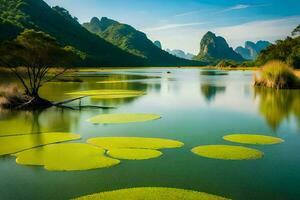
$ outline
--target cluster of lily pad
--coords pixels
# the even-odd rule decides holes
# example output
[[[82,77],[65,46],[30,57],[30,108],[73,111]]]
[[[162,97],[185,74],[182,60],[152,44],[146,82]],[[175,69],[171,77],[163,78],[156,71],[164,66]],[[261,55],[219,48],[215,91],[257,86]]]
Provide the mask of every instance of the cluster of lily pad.
[[[191,150],[194,154],[204,157],[215,159],[230,160],[252,160],[262,158],[264,154],[263,152],[255,149],[241,146],[223,145],[206,145],[204,146],[200,146],[196,147]],[[262,135],[244,134],[234,134],[228,135],[223,137],[224,140],[231,142],[244,144],[255,145],[267,145],[278,144],[284,142],[284,140],[280,138]]]
[[[0,137],[0,156],[11,155],[16,156],[16,162],[21,165],[44,166],[45,169],[53,171],[63,171],[84,170],[101,168],[113,166],[120,163],[119,159],[130,160],[141,160],[155,158],[160,156],[163,154],[158,150],[168,148],[175,148],[182,147],[183,143],[178,141],[166,139],[156,138],[128,137],[118,137],[92,138],[87,141],[87,144],[83,143],[60,143],[80,139],[80,135],[76,134],[60,132],[53,132],[47,133]]]

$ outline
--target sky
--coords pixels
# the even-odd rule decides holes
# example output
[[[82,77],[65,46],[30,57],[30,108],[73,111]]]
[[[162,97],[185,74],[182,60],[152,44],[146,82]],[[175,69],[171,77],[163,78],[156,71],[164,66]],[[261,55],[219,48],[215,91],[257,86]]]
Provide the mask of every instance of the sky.
[[[199,52],[201,37],[208,31],[212,31],[219,35],[223,36],[233,48],[242,45],[248,40],[255,42],[259,40],[267,40],[271,42],[284,38],[291,33],[294,28],[300,24],[300,0],[207,0],[45,0],[49,5],[53,6],[58,5],[67,9],[72,15],[77,17],[80,23],[87,22],[93,17],[107,17],[123,23],[129,24],[137,29],[146,33],[149,38],[154,41],[159,40],[162,44],[163,48],[180,49],[195,54]]]

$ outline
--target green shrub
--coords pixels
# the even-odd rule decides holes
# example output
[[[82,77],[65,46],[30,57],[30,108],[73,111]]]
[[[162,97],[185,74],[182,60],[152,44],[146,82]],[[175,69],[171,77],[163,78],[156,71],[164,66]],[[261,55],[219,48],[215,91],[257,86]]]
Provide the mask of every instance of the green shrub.
[[[289,65],[281,61],[274,60],[269,62],[262,67],[261,75],[259,78],[255,77],[255,86],[260,86],[279,89],[283,89],[300,88],[300,82],[296,75],[294,73],[293,68]]]

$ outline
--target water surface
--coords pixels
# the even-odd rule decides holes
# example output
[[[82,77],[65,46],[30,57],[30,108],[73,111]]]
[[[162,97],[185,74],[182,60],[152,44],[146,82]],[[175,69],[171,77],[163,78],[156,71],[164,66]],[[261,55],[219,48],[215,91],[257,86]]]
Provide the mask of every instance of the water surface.
[[[177,149],[163,150],[163,156],[156,159],[141,161],[122,161],[120,165],[110,168],[76,172],[49,172],[40,167],[18,166],[13,157],[0,157],[0,189],[1,199],[67,199],[92,193],[124,188],[146,186],[185,188],[214,194],[234,199],[297,199],[300,195],[300,90],[285,90],[279,91],[264,89],[253,89],[252,84],[252,71],[216,71],[197,69],[130,69],[107,72],[82,72],[76,75],[84,82],[53,82],[45,85],[41,92],[42,96],[57,102],[71,97],[64,93],[83,90],[98,89],[128,89],[145,91],[146,95],[134,98],[102,100],[84,99],[81,105],[90,105],[111,106],[115,109],[87,109],[77,110],[53,108],[38,112],[13,112],[1,110],[0,117],[0,136],[36,133],[54,131],[63,131],[81,134],[82,138],[79,142],[83,142],[92,137],[126,136],[143,137],[155,137],[179,140],[186,144],[183,148]],[[201,158],[191,153],[190,149],[198,145],[221,144],[233,144],[222,140],[222,136],[233,133],[259,133],[283,138],[286,142],[279,145],[263,146],[243,145],[261,150],[266,154],[263,159],[248,161],[226,161]],[[96,125],[90,124],[85,120],[102,113],[151,113],[161,115],[163,119],[142,123],[111,125]],[[124,82],[112,83],[95,83],[99,81],[115,81],[124,80]],[[12,79],[1,78],[0,84],[8,83]],[[77,106],[79,102],[73,102],[70,106]]]

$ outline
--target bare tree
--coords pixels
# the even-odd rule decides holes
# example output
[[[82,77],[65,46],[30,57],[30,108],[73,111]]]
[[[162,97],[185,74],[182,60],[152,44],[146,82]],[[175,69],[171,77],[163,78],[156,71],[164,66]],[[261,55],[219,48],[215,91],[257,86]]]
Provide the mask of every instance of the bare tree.
[[[40,98],[39,93],[40,88],[46,83],[55,79],[59,76],[63,74],[69,69],[66,65],[68,63],[75,60],[79,61],[80,59],[74,51],[74,48],[70,47],[66,47],[62,48],[54,38],[42,32],[38,32],[33,30],[25,30],[13,41],[3,43],[0,49],[0,62],[9,67],[22,84],[25,90],[25,94],[31,98],[31,101],[42,102],[46,102],[47,101]],[[59,65],[65,67],[59,68],[52,68]]]

